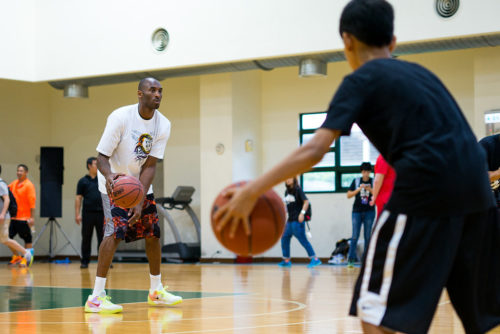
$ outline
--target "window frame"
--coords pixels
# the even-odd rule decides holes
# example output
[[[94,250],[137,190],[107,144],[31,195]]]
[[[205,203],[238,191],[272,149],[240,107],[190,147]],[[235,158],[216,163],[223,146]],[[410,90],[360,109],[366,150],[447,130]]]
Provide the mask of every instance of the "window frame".
[[[303,191],[306,193],[311,194],[334,193],[346,193],[349,189],[349,187],[342,187],[341,179],[343,174],[361,174],[359,165],[345,166],[340,166],[341,154],[340,156],[341,148],[341,142],[340,137],[335,140],[334,146],[329,148],[331,149],[327,152],[335,152],[335,165],[331,167],[314,167],[308,171],[300,175],[300,184],[303,185],[304,179],[304,174],[308,173],[323,172],[335,172],[335,177],[334,184],[335,190],[309,191]],[[319,112],[308,112],[299,114],[299,142],[301,147],[303,144],[303,134],[313,134],[318,129],[303,129],[303,116],[313,114],[326,113],[326,111],[321,111]]]

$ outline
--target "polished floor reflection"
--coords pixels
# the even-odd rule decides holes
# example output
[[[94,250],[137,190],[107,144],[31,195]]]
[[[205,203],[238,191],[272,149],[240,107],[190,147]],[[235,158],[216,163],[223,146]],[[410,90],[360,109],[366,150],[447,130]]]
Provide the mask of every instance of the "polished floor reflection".
[[[146,302],[149,281],[147,264],[116,264],[108,280],[108,291],[115,301],[124,305],[124,314],[112,315],[84,314],[82,304],[90,292],[95,276],[95,264],[91,264],[89,269],[80,269],[78,264],[34,264],[31,270],[5,267],[0,269],[0,326],[2,333],[122,333],[354,333],[361,333],[359,322],[354,318],[347,316],[352,287],[359,269],[324,265],[308,270],[305,265],[295,265],[291,268],[280,268],[275,265],[228,265],[162,264],[163,280],[169,285],[169,289],[183,296],[184,302],[177,306],[164,308],[150,307]],[[430,333],[463,333],[460,323],[454,312],[446,294],[443,294]],[[500,334],[500,327],[490,333]]]

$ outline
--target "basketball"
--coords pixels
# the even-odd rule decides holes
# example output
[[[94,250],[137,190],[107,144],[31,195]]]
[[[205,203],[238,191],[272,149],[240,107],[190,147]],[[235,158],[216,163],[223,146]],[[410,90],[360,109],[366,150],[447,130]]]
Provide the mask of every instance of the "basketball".
[[[142,183],[135,177],[127,175],[123,176],[119,176],[115,181],[113,186],[112,199],[114,201],[115,205],[124,208],[131,208],[139,204],[142,199],[144,195],[144,191]]]
[[[251,234],[246,236],[243,224],[239,225],[233,238],[229,238],[229,224],[223,229],[220,232],[216,231],[213,216],[221,206],[228,202],[229,198],[221,195],[225,190],[236,187],[240,187],[247,182],[237,182],[227,187],[220,192],[213,204],[211,213],[212,221],[212,228],[216,237],[221,244],[229,250],[241,256],[251,256],[262,253],[269,249],[281,238],[286,222],[286,213],[283,201],[276,192],[270,190],[259,197],[253,210],[250,215],[249,219]]]

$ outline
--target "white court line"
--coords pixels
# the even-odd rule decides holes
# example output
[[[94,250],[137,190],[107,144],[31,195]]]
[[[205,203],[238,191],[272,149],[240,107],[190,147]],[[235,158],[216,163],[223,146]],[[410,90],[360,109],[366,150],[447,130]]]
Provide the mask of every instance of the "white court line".
[[[230,328],[208,329],[190,331],[172,332],[163,332],[161,333],[177,334],[200,333],[213,332],[232,331],[236,330],[255,329],[260,328],[279,327],[299,325],[310,324],[329,322],[333,322],[351,319],[348,317],[341,318],[325,319],[320,320],[316,320],[297,322],[292,323],[274,324],[263,325],[257,326],[235,327]],[[350,333],[362,333],[357,331],[353,331]],[[342,331],[342,333],[346,333],[346,331]]]
[[[0,318],[4,314],[12,314],[22,312],[36,312],[56,310],[61,310],[79,308],[84,307],[84,305],[80,306],[66,307],[55,308],[41,309],[31,309],[15,311],[4,312],[0,312]],[[248,296],[253,293],[234,293],[232,294],[224,292],[219,292],[223,294],[229,294],[222,296],[210,296],[194,297],[182,300],[183,302],[191,300],[206,298],[222,298],[242,296]],[[119,305],[137,304],[146,303],[147,301],[139,302],[119,303]],[[150,290],[121,289],[107,289],[110,290],[117,290],[140,291],[144,291],[146,292]],[[41,287],[53,288],[53,286],[36,286]],[[6,286],[0,285],[0,287],[18,287],[16,286]],[[193,292],[191,291],[174,291],[177,292]],[[217,292],[205,292],[210,293],[217,294]],[[65,287],[71,289],[76,289],[78,288]],[[5,322],[0,322],[1,324]],[[199,292],[202,293],[204,292]]]
[[[280,299],[255,298],[253,299],[268,301],[278,301],[297,305],[297,307],[287,310],[271,312],[248,314],[221,316],[210,317],[192,318],[185,318],[177,319],[174,321],[182,321],[222,319],[229,319],[233,318],[235,319],[239,318],[264,316],[273,315],[298,311],[306,308],[306,305],[299,302]],[[82,324],[87,323],[87,321],[49,322],[38,321],[34,322],[20,322],[0,321],[0,324],[38,324],[42,325],[57,324]],[[146,319],[144,320],[122,320],[119,322],[128,323],[132,323],[149,322],[150,320]],[[31,312],[29,311],[17,311],[15,312],[6,312],[3,314],[7,314],[21,312]],[[76,307],[62,308],[57,310],[77,308],[82,308],[82,306]],[[222,296],[218,297],[212,297],[215,298],[220,298],[235,297],[233,296]],[[137,303],[121,303],[124,304],[139,304]],[[34,311],[49,311],[47,310],[31,310]],[[178,310],[183,310],[180,308],[175,308]],[[192,300],[189,299],[185,301]]]

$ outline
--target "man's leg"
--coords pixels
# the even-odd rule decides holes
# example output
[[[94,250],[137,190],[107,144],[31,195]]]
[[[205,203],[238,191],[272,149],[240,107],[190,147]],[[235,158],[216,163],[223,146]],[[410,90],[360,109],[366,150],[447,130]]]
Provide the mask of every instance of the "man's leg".
[[[287,222],[285,226],[285,230],[282,236],[281,241],[282,255],[284,260],[290,260],[290,243],[292,235],[292,222]]]
[[[352,236],[349,249],[348,258],[348,262],[352,262],[356,261],[356,252],[357,244],[359,237],[361,226],[361,214],[358,212],[353,212],[352,215]]]
[[[25,241],[25,248],[28,249],[32,248],[32,236],[31,229],[29,226],[27,221],[22,221],[22,223],[18,225],[17,229],[18,229],[19,236]]]
[[[8,232],[9,234],[9,239],[14,239],[14,238],[17,234],[16,226],[17,224],[17,220],[11,220],[10,223]],[[14,256],[19,255],[19,254],[16,249],[9,246],[9,247],[12,252]]]
[[[161,255],[161,247],[159,238],[153,237],[149,238],[146,238],[145,241],[146,254],[148,259],[150,270],[150,274],[155,276],[160,275]]]
[[[174,295],[166,291],[166,287],[164,288],[161,281],[160,264],[161,266],[161,248],[160,239],[156,237],[150,237],[145,239],[146,249],[146,253],[148,258],[150,270],[150,290],[148,296],[148,304],[153,305],[165,305],[172,306],[182,302],[182,297]]]
[[[93,224],[95,225],[97,240],[97,246],[98,250],[99,250],[101,243],[103,239],[104,229],[104,216],[102,212],[98,212],[99,213],[96,213],[94,219],[95,217]]]
[[[115,239],[114,236],[108,236],[104,238],[99,249],[98,261],[97,272],[96,277],[106,278],[108,271],[110,265],[114,256],[116,250],[118,246],[122,239]],[[159,270],[159,264],[158,266],[158,272]],[[158,244],[159,246],[159,239]],[[147,250],[147,243],[146,248]]]
[[[4,221],[0,226],[0,242],[7,246],[8,247],[14,252],[14,251],[19,253],[20,254],[24,254],[28,251],[27,250],[21,246],[18,242],[14,240],[9,238],[9,231],[10,219],[8,218],[4,220]]]
[[[366,254],[372,231],[373,223],[375,216],[375,212],[373,211],[368,211],[364,213],[363,225],[364,233],[364,238],[365,242],[363,255],[364,254]]]
[[[87,265],[90,260],[91,250],[91,246],[93,230],[93,223],[89,216],[87,212],[83,211],[82,214],[82,228],[81,232],[82,234],[82,239],[81,248],[82,254],[81,265]]]

